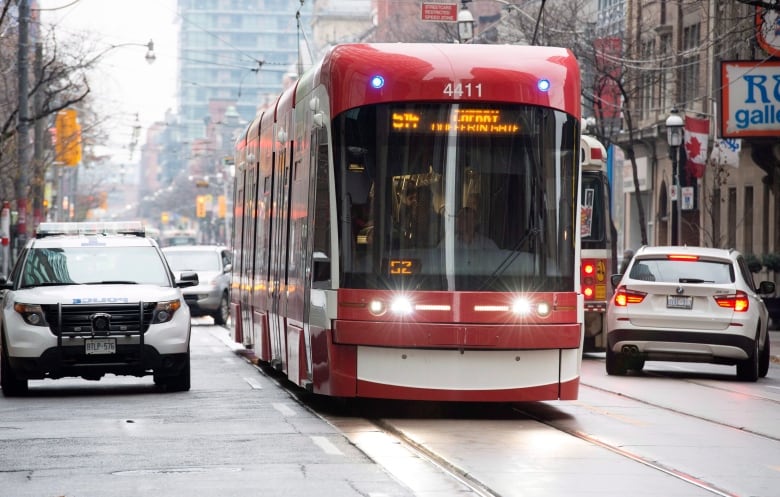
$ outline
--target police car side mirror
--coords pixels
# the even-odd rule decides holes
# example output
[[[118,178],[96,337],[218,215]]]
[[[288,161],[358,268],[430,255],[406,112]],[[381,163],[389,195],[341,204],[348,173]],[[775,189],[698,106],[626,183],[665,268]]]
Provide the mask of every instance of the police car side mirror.
[[[199,285],[199,280],[198,276],[196,272],[182,272],[179,280],[176,281],[176,286],[180,288],[195,286]]]
[[[232,264],[226,264],[223,269],[223,273],[228,273],[232,272]]]

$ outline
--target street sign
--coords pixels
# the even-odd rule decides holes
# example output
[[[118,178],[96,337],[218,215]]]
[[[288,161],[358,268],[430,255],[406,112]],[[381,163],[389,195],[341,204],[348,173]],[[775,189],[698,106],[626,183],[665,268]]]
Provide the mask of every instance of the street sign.
[[[457,2],[452,0],[423,0],[421,4],[421,21],[446,22],[457,22]]]

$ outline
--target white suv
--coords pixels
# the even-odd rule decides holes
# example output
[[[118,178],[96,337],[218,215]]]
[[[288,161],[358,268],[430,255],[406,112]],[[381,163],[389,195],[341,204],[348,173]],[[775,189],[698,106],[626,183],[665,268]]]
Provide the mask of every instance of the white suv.
[[[623,275],[613,275],[612,280],[615,291],[607,309],[607,335],[606,370],[609,375],[623,375],[629,370],[641,370],[647,360],[714,363],[736,366],[738,379],[752,382],[767,375],[770,359],[770,341],[768,331],[768,312],[760,295],[774,293],[775,283],[763,281],[756,287],[745,259],[735,250],[685,246],[681,247],[642,247],[635,254]]]
[[[190,389],[190,313],[179,288],[197,285],[197,273],[183,274],[177,283],[156,242],[146,236],[141,223],[41,223],[35,238],[29,241],[19,255],[8,280],[0,280],[0,289],[5,290],[0,321],[0,386],[5,396],[24,395],[28,388],[28,380],[74,376],[97,381],[105,374],[142,376],[153,375],[155,384],[168,391],[185,391]]]

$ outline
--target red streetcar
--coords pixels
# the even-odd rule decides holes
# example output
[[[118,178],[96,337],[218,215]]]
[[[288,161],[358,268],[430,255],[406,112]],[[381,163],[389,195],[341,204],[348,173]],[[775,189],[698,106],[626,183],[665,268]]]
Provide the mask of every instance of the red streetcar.
[[[232,311],[236,340],[253,349],[258,359],[285,373],[290,381],[315,393],[332,396],[445,401],[529,401],[578,398],[584,306],[577,272],[580,265],[580,71],[570,50],[551,47],[396,43],[338,45],[278,98],[274,106],[258,115],[237,143]]]

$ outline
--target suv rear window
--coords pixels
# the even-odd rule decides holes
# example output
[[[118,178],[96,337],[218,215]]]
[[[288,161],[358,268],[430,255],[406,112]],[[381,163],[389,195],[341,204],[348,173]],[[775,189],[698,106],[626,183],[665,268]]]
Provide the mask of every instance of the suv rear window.
[[[694,283],[699,282],[704,283],[727,284],[734,283],[735,277],[732,263],[698,260],[692,261],[670,260],[665,259],[643,259],[635,261],[629,274],[629,278],[641,280],[672,283],[689,282]]]

